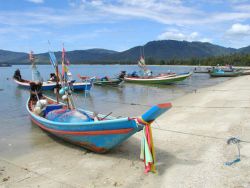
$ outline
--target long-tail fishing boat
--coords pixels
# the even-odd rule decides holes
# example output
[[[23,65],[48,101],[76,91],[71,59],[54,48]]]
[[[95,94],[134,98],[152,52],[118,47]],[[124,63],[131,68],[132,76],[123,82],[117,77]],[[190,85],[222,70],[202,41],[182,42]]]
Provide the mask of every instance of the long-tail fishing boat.
[[[155,75],[153,75],[152,71],[148,69],[145,63],[144,57],[142,55],[138,62],[138,65],[141,70],[139,76],[135,71],[131,74],[129,74],[124,77],[124,81],[132,83],[152,84],[170,84],[184,80],[192,75],[192,72],[177,74],[173,72],[169,72],[161,74]]]
[[[93,82],[94,85],[101,86],[107,86],[116,87],[121,86],[124,81],[124,77],[126,73],[125,71],[122,71],[117,77],[111,78],[107,76],[105,76],[101,78],[94,77]],[[83,81],[90,79],[92,78],[86,76],[82,76],[78,75],[79,78]]]
[[[210,76],[213,77],[234,77],[242,75],[242,71],[238,71],[226,72],[220,69],[214,69],[211,73],[210,71]]]
[[[58,84],[56,81],[56,79],[54,80],[43,81],[43,79],[40,74],[35,63],[36,58],[34,56],[32,50],[29,55],[29,59],[31,63],[32,67],[32,80],[27,80],[22,78],[21,72],[18,68],[15,72],[13,76],[13,79],[17,85],[21,87],[26,89],[30,89],[30,82],[36,81],[43,82],[41,90],[52,90],[56,88]],[[92,85],[92,83],[88,82],[72,82],[71,86],[74,90],[75,91],[88,91],[91,89]],[[53,61],[57,61],[56,60],[55,56],[51,58],[54,58]],[[61,87],[60,85],[59,83],[59,87]]]
[[[120,86],[123,82],[123,80],[118,78],[113,78],[103,77],[105,78],[95,79],[93,83],[94,85],[103,86],[110,86],[115,87]]]
[[[64,140],[83,147],[94,152],[100,153],[104,153],[119,145],[131,136],[137,132],[143,131],[142,146],[140,158],[144,160],[146,173],[150,171],[155,172],[155,153],[151,127],[151,123],[158,117],[166,111],[171,108],[171,103],[158,104],[158,105],[152,107],[140,117],[131,117],[119,118],[111,117],[110,114],[106,115],[97,114],[89,111],[77,108],[74,103],[71,90],[68,84],[67,77],[61,80],[63,87],[58,91],[57,89],[57,100],[54,100],[42,94],[41,88],[43,83],[30,83],[31,90],[29,99],[28,99],[26,107],[32,121],[43,130]],[[59,102],[59,94],[61,94],[65,103]]]
[[[199,67],[195,67],[193,71],[195,73],[210,73],[212,71],[212,67],[205,67],[197,66]]]
[[[171,84],[177,82],[182,81],[186,79],[192,75],[192,72],[186,72],[188,73],[174,74],[165,75],[149,76],[137,76],[139,77],[131,76],[125,76],[124,79],[127,82],[134,83],[151,84]]]

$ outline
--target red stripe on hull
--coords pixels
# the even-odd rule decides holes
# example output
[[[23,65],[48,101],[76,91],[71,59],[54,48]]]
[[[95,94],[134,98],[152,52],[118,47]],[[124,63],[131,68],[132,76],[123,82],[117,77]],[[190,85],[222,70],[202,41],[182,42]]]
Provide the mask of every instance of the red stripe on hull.
[[[160,108],[171,108],[172,106],[172,104],[170,103],[165,103],[161,104],[156,105]]]
[[[78,132],[74,131],[66,131],[51,129],[46,127],[37,121],[33,118],[31,116],[31,120],[37,125],[41,128],[49,132],[58,134],[69,135],[75,135],[79,136],[83,135],[87,136],[96,135],[101,135],[118,134],[126,134],[132,131],[134,129],[132,128],[121,129],[115,130],[108,130],[92,131],[82,131]]]

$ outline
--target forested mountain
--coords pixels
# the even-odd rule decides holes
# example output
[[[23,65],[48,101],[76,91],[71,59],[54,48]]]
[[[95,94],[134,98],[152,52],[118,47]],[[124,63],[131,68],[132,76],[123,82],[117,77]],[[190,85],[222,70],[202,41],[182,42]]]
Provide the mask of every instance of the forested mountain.
[[[237,53],[250,53],[250,46],[238,49],[224,47],[205,42],[189,42],[185,41],[165,40],[161,40],[159,41],[153,41],[149,42],[143,46],[137,46],[127,50],[120,52],[110,50],[102,49],[94,49],[82,50],[68,51],[66,54],[71,63],[122,63],[136,63],[140,55],[144,54],[145,58],[157,61],[184,60],[188,60],[194,58],[202,59],[210,57],[230,55]],[[4,50],[0,50],[0,63],[19,64],[28,63],[28,53],[6,51]],[[48,53],[35,54],[38,59],[38,63],[49,63],[49,58]],[[60,52],[55,52],[56,55],[59,61],[62,53]]]

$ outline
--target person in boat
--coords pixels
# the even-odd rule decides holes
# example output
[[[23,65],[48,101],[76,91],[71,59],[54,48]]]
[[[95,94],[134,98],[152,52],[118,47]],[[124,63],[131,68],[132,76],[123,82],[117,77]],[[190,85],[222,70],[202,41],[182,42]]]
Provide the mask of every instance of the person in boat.
[[[121,72],[118,77],[120,79],[124,79],[124,78],[126,75],[126,71],[121,71]]]
[[[42,96],[42,82],[30,82],[30,96],[31,100],[34,100],[35,101],[41,98],[42,98],[43,94]]]
[[[50,73],[50,77],[49,81],[54,82],[58,81],[57,80],[56,74],[54,73]]]
[[[13,78],[19,81],[23,81],[21,74],[19,69],[17,69],[14,73],[14,74]]]
[[[136,71],[134,71],[133,73],[132,71],[131,77],[139,77]]]
[[[153,76],[153,71],[151,69],[150,74],[150,76]]]
[[[230,63],[229,65],[229,69],[232,70],[233,70],[233,67]]]
[[[108,81],[109,79],[109,77],[107,76],[105,76],[101,78],[101,81]]]

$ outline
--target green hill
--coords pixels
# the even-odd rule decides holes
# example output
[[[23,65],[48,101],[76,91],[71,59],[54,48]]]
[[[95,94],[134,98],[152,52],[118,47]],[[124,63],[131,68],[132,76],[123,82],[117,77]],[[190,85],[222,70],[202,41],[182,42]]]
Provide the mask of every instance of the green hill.
[[[250,46],[243,48],[237,49],[224,47],[205,42],[189,42],[185,41],[165,40],[161,40],[159,41],[153,41],[149,42],[143,46],[137,46],[127,50],[120,52],[110,50],[102,49],[96,49],[80,50],[68,51],[66,54],[71,63],[136,63],[140,56],[143,50],[146,59],[153,59],[157,61],[163,60],[168,61],[173,59],[176,60],[185,60],[195,58],[206,58],[211,57],[228,55],[238,53],[250,53]],[[0,50],[0,63],[21,64],[28,63],[28,53],[6,51],[4,50]],[[49,58],[48,53],[43,53],[39,54],[36,54],[39,63],[49,63]],[[56,56],[60,62],[61,52],[55,52]]]

